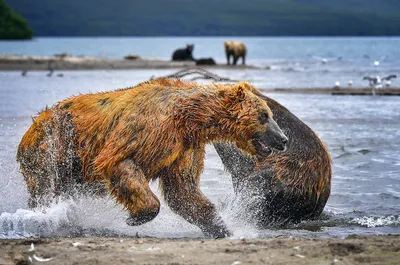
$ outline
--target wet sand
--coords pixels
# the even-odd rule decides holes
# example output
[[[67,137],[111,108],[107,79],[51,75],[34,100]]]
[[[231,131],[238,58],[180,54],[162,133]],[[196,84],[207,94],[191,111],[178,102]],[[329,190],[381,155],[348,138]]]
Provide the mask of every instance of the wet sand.
[[[246,239],[172,239],[100,237],[75,238],[37,239],[0,240],[0,264],[30,264],[31,259],[34,263],[55,264],[232,264],[236,265],[241,264],[400,264],[400,235],[353,236],[344,239],[332,238],[307,239],[303,238]]]

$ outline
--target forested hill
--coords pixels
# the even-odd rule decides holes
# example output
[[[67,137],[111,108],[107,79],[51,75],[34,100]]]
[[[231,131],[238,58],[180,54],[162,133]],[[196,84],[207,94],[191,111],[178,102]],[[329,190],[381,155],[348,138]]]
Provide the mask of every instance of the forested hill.
[[[32,39],[32,31],[29,27],[24,19],[19,15],[14,12],[9,8],[3,0],[0,0],[0,39]]]
[[[309,35],[313,36],[352,35],[364,36],[369,35],[400,35],[400,0],[394,0],[245,0],[104,0],[7,0],[5,1],[26,18],[37,36],[192,36],[238,35],[243,36],[290,36]]]

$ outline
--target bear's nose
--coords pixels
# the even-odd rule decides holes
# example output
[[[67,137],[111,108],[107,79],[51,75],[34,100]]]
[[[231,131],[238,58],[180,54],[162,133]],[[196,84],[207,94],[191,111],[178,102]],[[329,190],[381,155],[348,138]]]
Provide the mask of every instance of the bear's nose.
[[[284,145],[288,142],[288,138],[284,138],[283,137],[282,142]]]

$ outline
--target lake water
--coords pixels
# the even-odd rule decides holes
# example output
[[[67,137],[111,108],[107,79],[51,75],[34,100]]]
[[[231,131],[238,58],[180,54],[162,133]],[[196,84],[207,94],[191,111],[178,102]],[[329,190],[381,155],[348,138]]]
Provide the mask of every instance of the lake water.
[[[205,169],[202,175],[201,189],[217,206],[234,237],[271,237],[283,235],[318,237],[332,236],[339,237],[351,234],[400,234],[400,105],[398,97],[308,95],[304,94],[268,94],[285,106],[313,129],[327,145],[333,159],[332,193],[321,220],[303,223],[298,228],[274,230],[258,230],[238,217],[236,210],[229,207],[234,197],[229,174],[224,171],[222,164],[212,146],[208,146]],[[129,227],[125,224],[126,212],[110,198],[100,199],[85,199],[58,203],[48,208],[34,211],[27,209],[27,191],[15,157],[17,147],[22,136],[31,123],[31,117],[47,105],[51,105],[69,96],[81,93],[103,91],[130,86],[149,79],[152,75],[163,76],[179,69],[143,70],[63,71],[64,77],[47,77],[45,72],[29,72],[25,78],[18,72],[0,72],[0,238],[13,238],[33,236],[116,235],[133,235],[164,237],[202,237],[201,231],[171,212],[164,202],[158,218],[140,227]],[[355,86],[365,86],[361,79],[363,75],[400,74],[400,38],[234,38],[245,41],[249,49],[248,64],[263,66],[272,65],[272,70],[214,70],[216,74],[249,81],[260,88],[287,87],[331,87],[336,80],[344,84],[353,79]],[[23,42],[0,42],[0,53],[11,53],[37,55],[50,55],[61,52],[119,58],[131,52],[145,57],[169,58],[173,50],[188,43],[195,43],[195,57],[213,57],[219,62],[224,63],[223,42],[226,38],[88,38],[84,39],[62,38],[41,38],[33,41]],[[322,63],[317,57],[329,58],[327,63]],[[156,182],[151,187],[158,194]],[[392,85],[400,84],[398,80],[393,80]],[[319,228],[312,232],[308,228]]]
[[[244,41],[248,49],[247,63],[251,65],[272,67],[270,71],[260,71],[256,74],[252,71],[241,71],[237,73],[238,77],[253,82],[258,86],[267,88],[278,87],[331,87],[338,81],[345,87],[351,79],[356,87],[367,86],[368,82],[361,80],[365,76],[384,76],[400,72],[400,37],[380,38],[286,38],[236,37],[214,37],[136,38],[39,38],[32,41],[12,42],[0,42],[0,53],[32,55],[52,55],[65,52],[74,55],[98,56],[109,58],[121,58],[128,54],[136,54],[144,58],[156,58],[169,60],[174,50],[191,43],[195,45],[193,54],[195,58],[213,57],[219,63],[226,63],[223,42],[230,39]],[[400,79],[392,81],[394,86],[400,86]]]

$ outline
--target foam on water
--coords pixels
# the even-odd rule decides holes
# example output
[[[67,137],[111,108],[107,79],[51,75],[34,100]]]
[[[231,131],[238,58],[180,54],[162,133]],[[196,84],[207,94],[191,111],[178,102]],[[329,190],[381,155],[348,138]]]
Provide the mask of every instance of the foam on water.
[[[386,226],[392,226],[396,227],[400,225],[400,216],[390,215],[391,216],[381,217],[369,217],[367,216],[355,218],[352,221],[353,223],[368,227],[369,228],[379,227]]]

